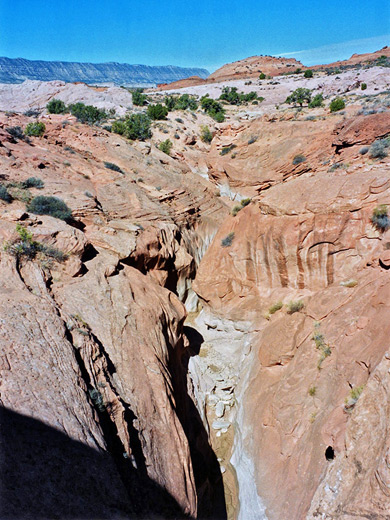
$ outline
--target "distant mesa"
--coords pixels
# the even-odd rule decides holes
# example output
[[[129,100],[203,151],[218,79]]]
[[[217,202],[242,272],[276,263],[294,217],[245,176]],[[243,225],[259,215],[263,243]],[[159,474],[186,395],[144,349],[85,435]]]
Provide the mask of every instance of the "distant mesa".
[[[111,62],[105,63],[87,63],[52,61],[33,61],[21,58],[12,59],[5,57],[0,57],[0,83],[21,83],[26,80],[35,80],[46,81],[61,80],[67,82],[81,82],[89,84],[110,84],[128,86],[139,86],[150,87],[162,83],[170,83],[196,75],[203,79],[208,77],[209,73],[206,69],[198,68],[186,68],[174,66],[158,66],[134,65]]]
[[[167,90],[206,84],[228,81],[230,80],[258,78],[261,73],[272,77],[287,73],[291,73],[298,69],[304,70],[309,68],[315,70],[327,68],[336,68],[344,66],[352,66],[374,61],[383,56],[390,57],[390,48],[387,46],[373,53],[359,54],[353,54],[348,60],[344,60],[328,64],[317,65],[308,67],[304,65],[299,61],[293,58],[266,56],[256,56],[250,57],[231,63],[222,66],[206,78],[200,77],[192,77],[172,83],[168,85],[157,85],[162,90]]]

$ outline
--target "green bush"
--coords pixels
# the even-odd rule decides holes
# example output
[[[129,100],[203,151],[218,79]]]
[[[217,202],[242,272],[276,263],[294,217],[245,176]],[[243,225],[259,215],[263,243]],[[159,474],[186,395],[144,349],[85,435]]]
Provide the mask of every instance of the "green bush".
[[[171,141],[168,139],[160,143],[159,148],[159,150],[163,152],[168,155],[170,155],[171,149],[173,145]]]
[[[390,220],[388,214],[388,210],[387,205],[383,204],[379,205],[373,210],[373,214],[371,218],[371,221],[373,224],[378,230],[383,232],[387,230],[390,226]]]
[[[323,104],[324,99],[322,94],[316,94],[312,99],[308,105],[309,108],[312,108],[321,107]]]
[[[144,93],[143,95],[143,89],[136,89],[136,90],[132,92],[132,100],[134,105],[139,106],[145,106],[147,103],[147,97]]]
[[[33,136],[40,137],[44,134],[46,128],[44,123],[42,122],[31,122],[26,126],[25,131],[25,135],[29,136]]]
[[[309,104],[311,101],[311,93],[310,89],[308,89],[300,87],[301,88],[298,88],[292,93],[287,97],[285,103],[292,104],[294,105],[299,104],[301,107],[305,101]]]
[[[367,88],[367,84],[365,83],[361,83],[360,88],[361,86],[361,90],[366,90]]]
[[[293,158],[292,164],[295,165],[302,163],[306,161],[306,157],[300,153]]]
[[[336,99],[332,100],[329,106],[330,112],[336,112],[345,108],[345,101],[341,98],[334,98]]]
[[[225,238],[221,240],[221,246],[224,247],[229,247],[231,246],[235,236],[235,234],[234,232],[230,232]]]
[[[12,197],[9,193],[7,187],[1,184],[0,185],[0,199],[8,203],[12,201]]]
[[[256,92],[252,91],[246,94],[238,92],[236,87],[231,87],[225,86],[222,90],[219,100],[223,100],[232,105],[239,105],[250,102],[256,100],[263,100],[263,98],[258,98]]]
[[[198,104],[194,97],[191,97],[191,96],[187,94],[183,94],[183,95],[176,99],[175,102],[175,109],[178,110],[195,110],[198,108]]]
[[[83,123],[94,124],[108,117],[105,111],[94,106],[90,105],[86,105],[83,103],[79,102],[69,106],[70,113],[77,118],[77,120]]]
[[[148,105],[147,112],[147,114],[151,119],[156,120],[165,120],[168,113],[168,108],[160,104],[154,104],[156,105],[150,104],[152,105]]]
[[[67,220],[71,218],[72,214],[71,209],[66,205],[64,201],[56,197],[48,196],[39,196],[34,198],[27,206],[27,211],[39,215],[49,215],[62,220]]]
[[[120,173],[124,173],[121,168],[117,165],[113,163],[109,162],[104,162],[105,169],[106,168]]]
[[[112,122],[111,130],[112,132],[120,135],[124,135],[126,132],[126,125],[124,121],[119,120]]]
[[[213,138],[213,134],[212,133],[207,125],[203,125],[202,127],[201,125],[201,136],[200,136],[202,141],[210,144]]]
[[[221,104],[217,101],[211,98],[206,95],[201,98],[201,106],[204,111],[211,117],[218,122],[223,122],[225,118],[225,112]]]
[[[313,76],[313,71],[311,69],[307,69],[306,71],[305,69],[304,76],[306,78],[312,78]]]
[[[57,99],[52,99],[46,106],[47,111],[52,114],[62,114],[66,112],[67,110],[66,104],[61,100]]]
[[[173,96],[166,96],[164,100],[165,106],[167,107],[168,111],[172,111],[175,109],[176,101],[175,97]]]
[[[143,114],[133,114],[126,118],[125,124],[126,128],[125,135],[128,138],[132,140],[139,140],[144,141],[145,139],[149,139],[152,135],[150,128],[151,124],[151,120],[147,115]]]
[[[259,78],[261,80],[262,80],[266,79],[266,75],[264,73],[260,73]]]

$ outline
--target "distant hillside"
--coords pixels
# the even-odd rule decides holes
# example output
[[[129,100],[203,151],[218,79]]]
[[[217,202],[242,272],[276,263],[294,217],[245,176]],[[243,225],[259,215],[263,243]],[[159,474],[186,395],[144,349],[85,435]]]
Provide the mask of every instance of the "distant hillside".
[[[113,83],[117,85],[137,86],[153,86],[159,83],[168,83],[196,75],[202,78],[208,77],[209,73],[206,69],[196,68],[183,68],[175,66],[153,66],[124,64],[112,62],[96,64],[88,63],[49,61],[32,61],[21,58],[13,59],[0,56],[0,83],[21,83],[27,79],[46,81],[59,80],[70,82],[81,82],[92,84]]]

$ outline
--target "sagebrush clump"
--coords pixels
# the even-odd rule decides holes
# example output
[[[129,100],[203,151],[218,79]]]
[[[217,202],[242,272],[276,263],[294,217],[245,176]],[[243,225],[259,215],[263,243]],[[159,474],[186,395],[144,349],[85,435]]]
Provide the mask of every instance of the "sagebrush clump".
[[[382,204],[374,208],[371,220],[373,224],[378,230],[383,232],[390,228],[390,220],[388,214],[388,208],[386,204]]]
[[[290,301],[287,307],[287,313],[289,314],[293,314],[300,311],[304,308],[304,304],[302,300],[298,300],[294,301]]]
[[[230,232],[226,237],[221,240],[221,246],[224,247],[229,247],[231,246],[235,236],[235,234],[234,232]]]
[[[369,153],[371,158],[383,159],[384,158],[388,156],[388,149],[390,146],[390,141],[387,139],[378,139],[370,146]]]
[[[27,206],[27,211],[39,215],[49,215],[56,218],[63,220],[69,220],[72,215],[72,210],[68,207],[64,201],[56,197],[50,196],[39,196],[34,198]]]

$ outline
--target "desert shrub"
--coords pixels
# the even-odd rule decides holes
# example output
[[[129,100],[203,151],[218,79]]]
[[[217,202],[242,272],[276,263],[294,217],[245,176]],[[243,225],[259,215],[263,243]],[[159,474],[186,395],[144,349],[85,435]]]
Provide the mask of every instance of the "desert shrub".
[[[65,145],[64,150],[69,152],[69,153],[73,154],[77,153],[71,148],[72,147],[66,146]]]
[[[316,395],[317,388],[315,387],[317,386],[311,386],[308,391],[308,394],[313,397]]]
[[[369,149],[368,145],[363,147],[359,149],[359,154],[364,155],[368,153]]]
[[[365,83],[361,83],[360,88],[361,86],[361,90],[366,90],[367,88],[367,84]]]
[[[312,78],[313,76],[313,71],[311,69],[307,69],[306,71],[305,69],[304,76],[306,78]]]
[[[144,93],[143,95],[143,89],[136,89],[136,90],[132,92],[132,100],[134,105],[139,106],[145,106],[147,103],[147,97]]]
[[[240,203],[242,207],[245,207],[249,205],[251,201],[251,199],[249,198],[245,198],[243,199],[242,199]]]
[[[257,136],[251,136],[251,137],[248,141],[248,145],[252,144],[256,142],[258,138]]]
[[[21,139],[22,141],[25,137],[25,135],[23,129],[19,126],[15,126],[13,127],[8,127],[6,130],[10,135],[16,139]]]
[[[71,210],[64,201],[56,197],[48,196],[39,196],[34,198],[27,206],[27,211],[39,215],[49,215],[62,220],[66,220],[70,219],[72,214]]]
[[[371,219],[371,221],[376,228],[380,231],[386,231],[390,226],[390,220],[388,214],[388,210],[387,205],[383,204],[382,204],[373,209],[373,213]]]
[[[168,109],[164,106],[160,104],[149,104],[147,110],[147,114],[151,119],[156,120],[165,120],[168,113]]]
[[[57,99],[53,99],[47,103],[46,108],[49,113],[54,114],[62,114],[66,112],[67,110],[66,104],[61,100]]]
[[[109,162],[104,162],[105,169],[106,168],[120,173],[124,173],[121,168],[117,165],[113,163]]]
[[[320,370],[323,362],[327,357],[331,355],[331,350],[329,346],[325,341],[324,335],[320,331],[320,323],[316,322],[314,328],[314,333],[312,339],[315,343],[316,348],[320,351],[321,354],[317,365],[318,370]]]
[[[24,183],[13,183],[8,185],[8,190],[10,194],[13,199],[18,200],[26,204],[30,203],[33,197],[31,193],[28,189],[27,190],[23,184]]]
[[[341,98],[334,98],[336,99],[332,100],[329,106],[330,112],[336,112],[345,108],[345,101]]]
[[[128,138],[132,140],[139,140],[143,141],[151,137],[152,133],[150,129],[151,121],[149,117],[145,114],[133,114],[126,118],[125,125],[126,129],[124,135]]]
[[[28,124],[27,125],[25,129],[25,135],[29,136],[33,136],[40,137],[44,134],[46,128],[44,123],[42,122],[32,122]]]
[[[184,123],[183,119],[181,118],[175,118],[175,121],[181,124]]]
[[[104,125],[102,128],[107,131],[111,133],[112,131],[112,125]]]
[[[227,101],[230,104],[235,105],[239,105],[240,103],[240,96],[238,92],[236,87],[230,87],[227,86],[223,87],[222,92],[219,98],[221,100]]]
[[[217,101],[211,98],[206,95],[201,98],[201,106],[204,111],[211,117],[218,122],[223,122],[225,118],[225,112],[221,104]]]
[[[299,300],[295,300],[297,301],[290,301],[287,307],[287,313],[289,314],[293,314],[302,310],[304,306],[304,305],[303,301]]]
[[[269,307],[268,312],[271,315],[275,313],[283,307],[283,303],[280,301],[277,302]]]
[[[84,103],[78,102],[79,103],[73,104],[68,107],[72,115],[76,117],[78,121],[83,123],[94,124],[106,118],[107,116],[106,112],[103,110],[91,105],[85,105]]]
[[[31,177],[21,182],[22,187],[25,188],[33,188],[42,189],[44,186],[44,182],[39,178],[35,177]]]
[[[202,141],[210,144],[213,138],[213,134],[212,133],[207,125],[203,125],[202,127],[201,125],[201,136],[200,136]]]
[[[56,248],[33,240],[32,233],[28,231],[25,227],[18,223],[16,226],[16,231],[20,238],[4,244],[4,250],[18,258],[25,257],[29,259],[34,259],[39,253],[41,257],[53,259],[59,262],[64,261],[68,256],[68,255]]]
[[[171,141],[168,139],[166,139],[166,140],[160,143],[159,146],[159,150],[168,155],[170,155],[171,149],[173,145]]]
[[[195,110],[198,108],[198,104],[195,98],[191,96],[188,94],[183,94],[183,95],[175,99],[175,107],[173,107],[177,110]]]
[[[1,184],[0,185],[0,199],[8,203],[12,201],[12,197],[8,191],[7,187]]]
[[[261,80],[262,80],[266,79],[266,75],[264,73],[260,73],[259,78]]]
[[[252,91],[246,94],[237,92],[237,87],[231,87],[225,86],[222,90],[219,100],[223,100],[232,105],[240,105],[244,103],[250,102],[258,99],[256,92]]]
[[[311,93],[310,89],[299,87],[287,97],[285,103],[291,104],[295,105],[298,104],[302,107],[303,103],[306,102],[309,104],[311,101]]]
[[[374,142],[370,147],[369,151],[370,153],[370,157],[375,158],[382,159],[386,157],[387,157],[388,153],[387,149],[389,148],[390,144],[390,142],[386,139],[379,139]]]
[[[126,125],[124,121],[119,120],[112,122],[111,130],[112,132],[120,135],[124,135],[126,132]]]
[[[234,232],[230,232],[226,237],[221,240],[221,246],[224,247],[229,247],[231,246],[235,236],[235,234]]]
[[[297,154],[293,159],[292,163],[293,165],[297,165],[306,161],[306,157],[303,155],[301,154]]]
[[[36,109],[30,109],[24,112],[24,114],[25,116],[30,117],[38,117],[40,114],[41,113],[40,110]]]
[[[168,110],[171,111],[175,109],[176,100],[175,97],[170,95],[171,96],[166,96],[164,99],[164,103]]]
[[[350,399],[352,399],[356,403],[360,396],[364,388],[364,385],[359,385],[361,386],[356,386],[351,389],[350,392]]]
[[[227,154],[235,148],[236,148],[236,145],[232,144],[232,145],[225,147],[223,147],[220,153],[221,156],[223,156]]]
[[[323,104],[324,99],[322,94],[316,94],[312,99],[308,105],[310,109],[311,108],[321,107]]]

